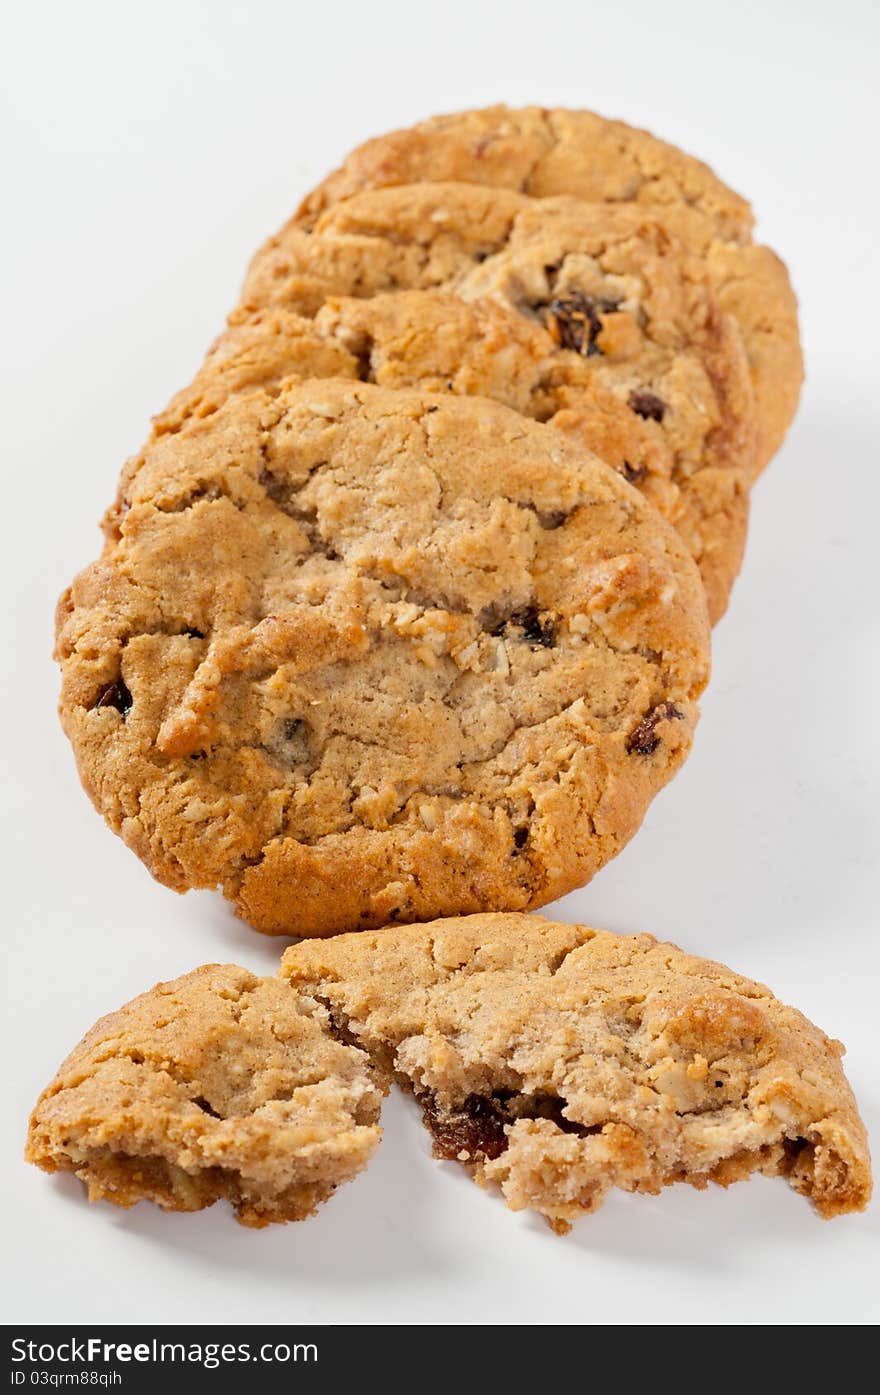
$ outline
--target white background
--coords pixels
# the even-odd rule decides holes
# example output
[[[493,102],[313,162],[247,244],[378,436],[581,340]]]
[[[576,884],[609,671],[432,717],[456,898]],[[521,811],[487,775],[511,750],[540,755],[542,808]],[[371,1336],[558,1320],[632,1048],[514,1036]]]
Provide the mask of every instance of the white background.
[[[3,911],[7,974],[3,1175],[8,1321],[752,1323],[863,1323],[878,1319],[879,1209],[824,1224],[783,1184],[760,1179],[727,1192],[674,1188],[657,1198],[614,1196],[565,1240],[472,1186],[460,1170],[433,1162],[411,1106],[396,1099],[385,1110],[386,1140],[366,1173],[307,1224],[247,1232],[220,1206],[192,1217],[87,1206],[74,1178],[50,1180],[19,1160],[28,1109],[62,1057],[94,1019],[153,983],[211,959],[232,959],[271,972],[283,945],[257,936],[208,893],[180,898],[154,883],[86,802],[54,713],[59,678],[50,658],[54,598],[99,546],[96,526],[123,460],[144,439],[148,418],[188,379],[231,303],[248,256],[318,178],[361,138],[434,112],[502,100],[591,107],[645,125],[707,159],[757,207],[760,233],[787,258],[801,299],[809,378],[799,417],[785,447],[756,490],[747,564],[728,616],[716,632],[713,680],[690,764],[653,807],[642,833],[590,886],[557,907],[559,915],[625,931],[651,930],[763,980],[848,1044],[847,1071],[878,1137],[878,781],[878,355],[877,6],[870,0],[744,0],[732,7],[698,1],[445,0],[439,5],[152,0],[149,5],[31,2],[6,22],[3,87],[3,417]]]

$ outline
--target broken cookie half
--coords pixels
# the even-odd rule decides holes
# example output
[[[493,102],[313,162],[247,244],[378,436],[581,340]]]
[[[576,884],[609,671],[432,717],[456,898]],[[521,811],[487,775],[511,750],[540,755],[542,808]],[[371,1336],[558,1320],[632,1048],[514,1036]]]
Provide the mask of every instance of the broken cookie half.
[[[276,978],[260,978],[234,965],[207,965],[171,982],[162,983],[99,1021],[72,1052],[37,1102],[30,1123],[25,1157],[48,1172],[72,1171],[87,1185],[90,1200],[105,1199],[126,1208],[145,1198],[170,1211],[196,1211],[224,1198],[234,1206],[238,1220],[249,1227],[305,1218],[364,1166],[378,1144],[382,1086],[363,1051],[336,1038],[327,1010],[305,992],[293,993]]]
[[[578,1216],[596,1210],[610,1188],[653,1193],[676,1181],[729,1184],[755,1172],[783,1176],[826,1217],[865,1208],[872,1180],[866,1133],[839,1061],[844,1049],[794,1009],[779,1002],[768,988],[647,935],[621,936],[523,914],[487,914],[300,943],[285,954],[281,971],[295,989],[324,1002],[337,1031],[369,1052],[378,1066],[416,1094],[438,1157],[461,1161],[481,1184],[498,1182],[511,1209],[533,1208],[563,1233]]]

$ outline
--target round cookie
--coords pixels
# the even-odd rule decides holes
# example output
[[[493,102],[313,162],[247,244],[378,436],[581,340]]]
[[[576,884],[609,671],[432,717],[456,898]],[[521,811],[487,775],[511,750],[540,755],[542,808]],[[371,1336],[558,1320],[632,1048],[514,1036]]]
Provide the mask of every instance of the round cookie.
[[[612,470],[554,430],[483,399],[431,395],[327,379],[234,398],[210,419],[152,443],[121,504],[118,534],[59,602],[56,652],[63,669],[61,712],[86,789],[107,819],[159,879],[179,890],[220,885],[244,917],[264,932],[315,935],[497,906],[519,909],[544,903],[587,881],[634,834],[652,797],[678,768],[688,751],[708,668],[708,626],[700,578],[678,535]]]
[[[329,301],[314,321],[282,308],[241,309],[230,315],[226,330],[214,341],[191,385],[177,393],[165,410],[154,418],[151,440],[210,417],[232,397],[261,387],[272,394],[285,382],[310,378],[345,377],[389,387],[419,387],[429,391],[450,391],[463,395],[484,395],[531,416],[546,416],[547,335],[494,303],[470,305],[455,296],[438,292],[402,292],[392,295],[377,295],[366,301],[339,299]],[[121,474],[116,501],[103,520],[109,537],[116,538],[126,494],[145,457],[143,451],[127,461]],[[616,422],[616,403],[607,406]]]
[[[578,1216],[596,1210],[611,1187],[654,1194],[672,1182],[731,1184],[755,1172],[783,1176],[826,1217],[865,1208],[872,1190],[867,1136],[839,1061],[844,1048],[761,985],[647,935],[618,935],[532,916],[494,914],[452,919],[297,945],[285,953],[281,972],[298,991],[306,991],[325,1004],[337,1027],[417,1096],[438,1157],[462,1162],[481,1183],[498,1183],[511,1209],[533,1208],[563,1233]]]
[[[329,207],[365,189],[425,182],[466,182],[519,191],[535,198],[565,193],[590,202],[633,202],[666,209],[683,204],[695,209],[712,222],[720,238],[743,243],[751,236],[754,220],[749,203],[721,182],[707,165],[649,133],[589,111],[530,107],[515,109],[502,105],[444,115],[366,141],[303,200],[295,217],[307,228]]]
[[[227,328],[214,342],[192,383],[174,397],[166,410],[154,418],[154,436],[176,431],[213,414],[231,397],[260,387],[273,392],[284,380],[344,377],[388,387],[420,387],[427,391],[487,396],[531,417],[549,409],[545,386],[548,352],[554,347],[543,331],[494,303],[471,305],[453,295],[440,292],[403,292],[360,300],[339,297],[328,301],[313,321],[285,309],[239,310],[230,315]]]
[[[238,1221],[249,1226],[304,1219],[363,1168],[380,1140],[381,1088],[364,1053],[334,1037],[326,1011],[306,994],[291,995],[275,978],[259,978],[234,965],[208,965],[155,987],[99,1021],[66,1059],[37,1102],[30,1121],[25,1158],[48,1172],[72,1171],[87,1185],[90,1200],[105,1199],[125,1208],[147,1199],[171,1211],[195,1211],[224,1198],[235,1208]]]
[[[803,375],[796,300],[785,266],[771,249],[752,242],[753,215],[747,202],[721,182],[708,166],[646,132],[588,111],[497,106],[438,117],[366,142],[304,200],[293,222],[308,229],[327,208],[363,190],[422,182],[462,181],[494,188],[514,189],[536,198],[563,195],[662,210],[663,220],[691,249],[706,257],[721,307],[736,318],[742,330],[755,385],[759,431],[754,472],[762,470],[781,445],[797,407]]]
[[[747,529],[748,497],[740,470],[702,462],[736,458],[748,415],[748,382],[737,374],[738,355],[734,344],[733,372],[724,374],[728,340],[721,323],[709,327],[701,363],[670,354],[666,348],[642,356],[638,387],[626,387],[634,379],[618,365],[595,373],[555,342],[549,329],[485,298],[471,303],[444,292],[401,292],[365,299],[331,298],[312,322],[286,311],[238,312],[212,348],[194,381],[154,421],[154,434],[164,434],[213,414],[230,396],[261,386],[271,391],[290,378],[322,376],[325,364],[332,364],[339,374],[389,387],[411,387],[489,397],[538,420],[551,422],[580,440],[634,484],[675,524],[700,566],[713,622],[721,618],[741,563]],[[142,461],[142,453],[125,464],[115,509],[107,517],[109,531],[118,527],[120,501]],[[665,399],[652,389],[672,385]],[[714,382],[703,367],[719,368]],[[696,417],[700,435],[688,429]],[[736,403],[737,381],[744,390]],[[666,430],[659,424],[668,412]]]
[[[637,208],[555,199],[537,202],[520,195],[465,185],[426,184],[359,195],[328,212],[311,235],[296,227],[257,256],[245,287],[242,305],[252,311],[276,304],[317,316],[315,326],[358,354],[377,382],[417,381],[433,388],[440,368],[450,375],[448,387],[495,397],[573,434],[641,488],[681,532],[701,568],[713,622],[723,613],[743,555],[748,517],[747,486],[754,448],[755,403],[739,331],[717,306],[702,261],[684,252],[659,221]],[[501,363],[504,320],[487,336],[462,323],[463,313],[439,306],[427,294],[395,308],[388,289],[447,287],[472,305],[472,318],[490,305],[506,310],[510,348]],[[393,363],[382,353],[393,332]],[[531,376],[530,396],[523,402],[520,387]],[[451,378],[456,357],[465,369]],[[502,386],[511,373],[513,394]]]
[[[243,315],[232,315],[225,329],[212,344],[194,380],[174,396],[168,406],[153,419],[153,437],[176,432],[189,424],[210,417],[232,396],[259,388],[271,390],[286,378],[329,377],[359,378],[358,362],[340,344],[316,332],[310,320],[287,310],[271,307]]]

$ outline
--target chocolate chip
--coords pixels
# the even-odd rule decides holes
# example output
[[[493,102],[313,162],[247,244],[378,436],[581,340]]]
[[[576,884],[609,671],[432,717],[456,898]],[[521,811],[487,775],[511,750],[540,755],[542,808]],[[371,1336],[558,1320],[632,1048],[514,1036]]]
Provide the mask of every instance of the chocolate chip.
[[[514,845],[517,850],[524,848],[528,840],[529,834],[528,827],[520,827],[515,829],[513,837]]]
[[[684,715],[672,702],[665,702],[658,705],[645,715],[635,728],[628,739],[626,749],[629,754],[651,755],[660,744],[660,739],[655,733],[655,728],[661,721],[674,719],[683,721]]]
[[[597,355],[602,352],[596,341],[603,328],[601,314],[612,313],[619,308],[620,302],[610,299],[592,297],[574,290],[569,296],[552,299],[547,310],[547,325],[552,337],[560,347],[574,351],[586,357]]]
[[[305,723],[300,718],[285,718],[283,721],[283,735],[285,740],[292,740],[305,731]]]
[[[667,405],[656,393],[646,390],[633,390],[629,395],[628,404],[632,410],[642,418],[654,420],[659,423],[663,421]]]
[[[94,705],[96,708],[113,707],[125,720],[133,704],[133,699],[130,691],[121,677],[103,689]]]
[[[646,467],[642,465],[634,468],[628,461],[623,461],[620,472],[627,481],[631,483],[637,483],[644,479],[647,473]]]
[[[195,639],[199,639],[200,640],[205,638],[205,633],[196,628],[190,627],[184,631],[185,636]]]

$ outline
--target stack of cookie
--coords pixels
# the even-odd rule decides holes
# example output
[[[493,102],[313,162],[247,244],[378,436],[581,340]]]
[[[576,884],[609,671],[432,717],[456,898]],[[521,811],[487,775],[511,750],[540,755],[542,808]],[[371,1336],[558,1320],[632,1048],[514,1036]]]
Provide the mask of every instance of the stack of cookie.
[[[871,1182],[865,1136],[833,1042],[760,986],[644,937],[616,937],[523,914],[583,884],[635,834],[650,801],[687,757],[709,668],[709,626],[723,614],[744,553],[750,486],[779,445],[795,410],[802,374],[795,301],[782,262],[751,240],[751,210],[702,164],[646,134],[584,112],[492,109],[437,119],[358,148],[253,259],[240,302],[195,378],[157,418],[145,448],[124,467],[101,557],[77,578],[58,606],[57,652],[63,670],[62,717],[91,799],[158,879],[178,890],[220,886],[246,920],[266,933],[339,939],[289,950],[277,982],[216,965],[154,990],[93,1029],[39,1101],[28,1152],[43,1167],[77,1170],[95,1195],[191,1210],[224,1195],[248,1223],[302,1217],[364,1163],[378,1140],[379,1098],[394,1077],[418,1096],[438,1150],[564,1229],[612,1186],[652,1191],[673,1180],[729,1182],[757,1169],[783,1174],[827,1215],[865,1205]]]

